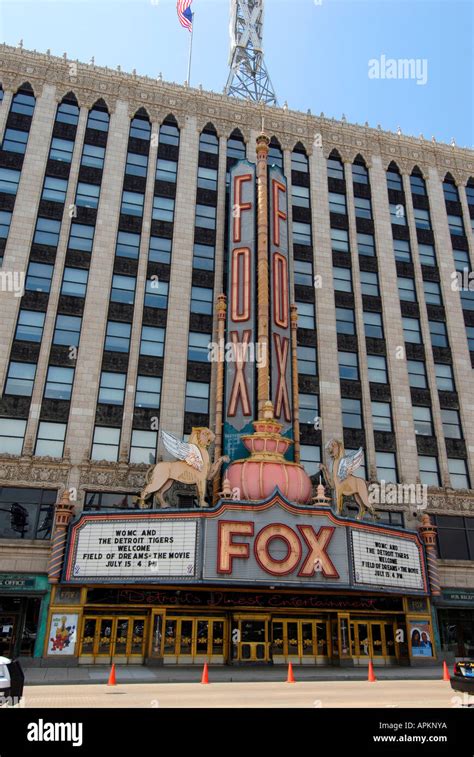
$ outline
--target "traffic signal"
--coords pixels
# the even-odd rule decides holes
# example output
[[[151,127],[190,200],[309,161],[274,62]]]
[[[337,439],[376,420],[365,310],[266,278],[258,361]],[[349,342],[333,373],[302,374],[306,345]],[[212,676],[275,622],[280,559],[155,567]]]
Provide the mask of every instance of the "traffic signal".
[[[26,509],[22,506],[17,503],[13,503],[10,510],[11,514],[11,529],[16,532],[21,534],[23,538],[28,528],[28,513]]]

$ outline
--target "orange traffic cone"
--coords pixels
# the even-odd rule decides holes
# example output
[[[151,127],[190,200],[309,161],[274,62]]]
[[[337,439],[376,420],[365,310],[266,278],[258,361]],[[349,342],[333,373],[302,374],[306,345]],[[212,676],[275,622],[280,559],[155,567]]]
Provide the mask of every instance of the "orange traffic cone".
[[[295,683],[295,680],[293,672],[292,663],[290,662],[288,666],[287,684],[288,683]]]
[[[112,664],[107,686],[115,686],[116,684],[115,664]]]
[[[374,671],[373,664],[371,660],[369,660],[368,671],[368,682],[376,682],[377,680],[375,676]]]
[[[201,681],[201,684],[209,684],[208,671],[208,666],[206,662],[204,665]]]
[[[450,676],[448,668],[446,661],[443,661],[443,681],[451,682],[450,681]]]

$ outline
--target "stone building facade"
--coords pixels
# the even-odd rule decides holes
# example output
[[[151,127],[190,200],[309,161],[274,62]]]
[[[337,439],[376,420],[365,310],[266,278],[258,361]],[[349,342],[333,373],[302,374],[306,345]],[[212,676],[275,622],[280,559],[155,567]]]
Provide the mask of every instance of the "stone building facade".
[[[216,299],[226,286],[227,173],[240,157],[256,162],[256,139],[263,126],[271,139],[270,160],[284,169],[290,197],[291,300],[299,306],[301,460],[315,474],[327,441],[343,437],[347,449],[364,448],[367,479],[429,484],[427,505],[439,528],[439,568],[444,595],[440,611],[463,625],[467,652],[474,644],[474,520],[473,511],[474,451],[474,296],[467,286],[474,263],[474,155],[471,150],[280,108],[266,108],[212,93],[1,45],[0,74],[3,96],[0,108],[1,319],[0,338],[0,574],[46,575],[52,517],[51,504],[68,488],[77,510],[132,507],[154,454],[161,455],[159,428],[183,437],[196,425],[213,425],[217,367],[203,359],[205,343],[217,335]],[[388,522],[415,528],[420,514],[418,506],[397,500],[378,507]],[[47,595],[35,590],[20,600],[24,627],[42,611],[38,600]],[[11,598],[0,611],[17,617]],[[465,290],[453,285],[457,270]]]

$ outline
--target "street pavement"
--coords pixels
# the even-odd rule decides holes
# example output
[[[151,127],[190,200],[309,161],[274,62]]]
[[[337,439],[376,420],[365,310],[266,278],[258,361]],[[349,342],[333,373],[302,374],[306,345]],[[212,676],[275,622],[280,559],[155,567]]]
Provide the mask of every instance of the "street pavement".
[[[365,681],[301,681],[291,684],[283,682],[259,682],[210,683],[206,685],[200,683],[132,684],[105,685],[44,685],[26,686],[22,706],[26,708],[147,708],[151,709],[168,708],[382,708],[448,708],[459,707],[471,701],[474,706],[474,696],[469,699],[456,694],[451,688],[449,683],[441,680],[425,680],[385,681],[379,680],[373,683]]]

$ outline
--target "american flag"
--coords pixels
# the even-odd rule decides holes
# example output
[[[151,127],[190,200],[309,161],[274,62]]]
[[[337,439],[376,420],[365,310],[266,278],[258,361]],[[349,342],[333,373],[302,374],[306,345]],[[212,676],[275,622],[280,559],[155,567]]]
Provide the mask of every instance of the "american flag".
[[[192,30],[193,14],[190,8],[193,0],[177,0],[177,7],[178,17],[182,26],[186,28],[191,32]]]

